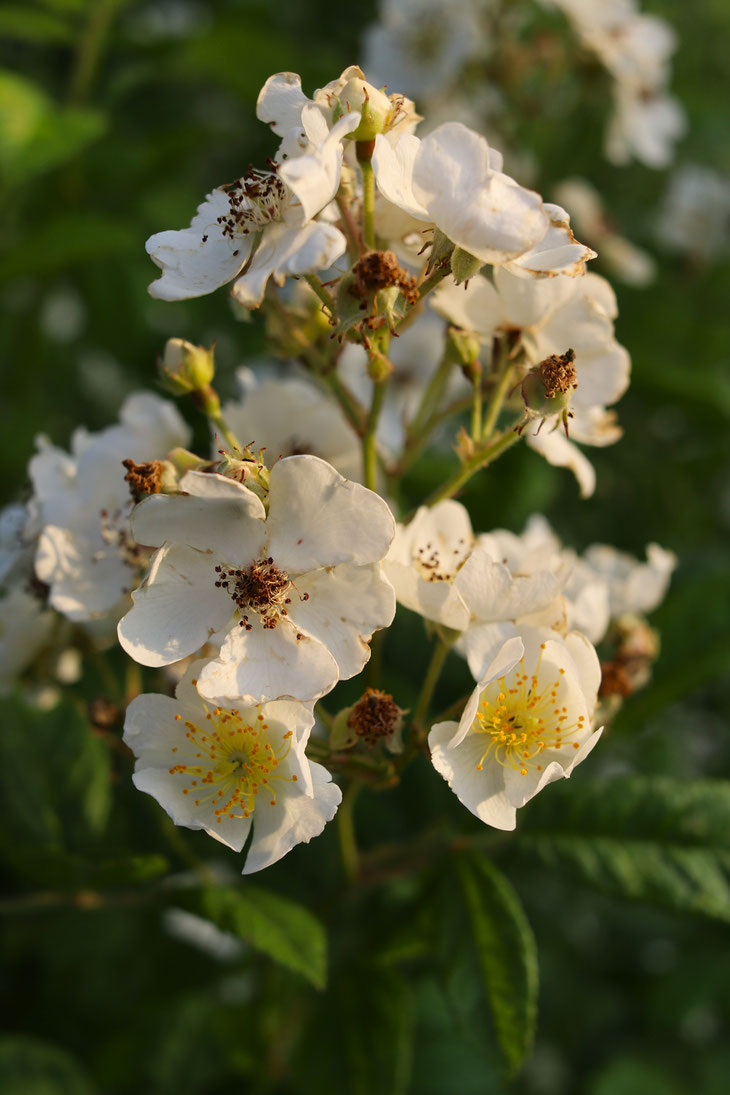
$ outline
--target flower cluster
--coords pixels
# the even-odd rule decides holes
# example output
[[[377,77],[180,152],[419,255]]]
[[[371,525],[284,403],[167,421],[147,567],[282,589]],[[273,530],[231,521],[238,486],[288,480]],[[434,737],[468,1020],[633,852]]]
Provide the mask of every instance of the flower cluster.
[[[220,402],[213,349],[170,338],[158,365],[162,386],[206,415],[213,441],[204,456],[190,451],[191,430],[172,403],[142,392],[128,397],[117,424],[95,434],[77,430],[68,453],[41,438],[30,466],[32,499],[3,513],[0,525],[0,685],[9,687],[43,646],[97,648],[114,632],[133,661],[156,672],[157,690],[135,695],[127,709],[124,740],[136,757],[134,784],[157,799],[176,824],[203,830],[235,851],[245,850],[244,874],[266,867],[320,832],[337,811],[342,792],[332,776],[390,787],[423,749],[466,807],[491,826],[514,829],[516,808],[586,758],[621,699],[646,680],[657,645],[644,617],[663,597],[675,558],[653,544],[644,565],[599,544],[580,556],[562,546],[543,519],[534,517],[520,537],[501,529],[475,534],[468,511],[454,496],[469,479],[522,439],[552,464],[572,467],[585,497],[595,488],[595,470],[575,444],[606,445],[621,435],[612,409],[629,384],[629,356],[614,336],[617,302],[606,279],[585,269],[595,252],[574,238],[568,214],[504,172],[501,154],[461,121],[448,121],[421,135],[413,102],[369,84],[355,65],[308,98],[293,72],[270,76],[259,95],[257,113],[280,142],[268,164],[210,192],[187,229],[158,232],[146,246],[162,274],[149,288],[159,300],[183,300],[229,284],[236,304],[262,313],[272,356],[289,361],[288,372],[238,370],[238,397]],[[465,659],[477,685],[459,720],[428,721],[435,675],[429,670],[414,715],[370,679],[360,699],[332,713],[321,703],[369,662],[373,635],[393,623],[397,603],[422,615],[437,638],[436,667],[452,649]],[[395,520],[403,475],[431,445],[446,478],[408,522]],[[450,428],[456,459],[442,444]]]

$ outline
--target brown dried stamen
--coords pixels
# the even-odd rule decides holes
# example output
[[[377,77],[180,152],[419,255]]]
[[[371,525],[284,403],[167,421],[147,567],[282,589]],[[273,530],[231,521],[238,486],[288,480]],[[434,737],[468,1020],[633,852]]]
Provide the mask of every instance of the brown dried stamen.
[[[252,611],[259,615],[264,628],[271,629],[276,627],[280,618],[288,615],[286,606],[291,603],[291,598],[287,595],[293,585],[287,574],[275,566],[273,559],[269,558],[254,561],[248,568],[229,568],[219,565],[214,568],[217,576],[215,586],[227,590],[242,616],[239,626],[252,631],[248,613]],[[307,600],[310,594],[304,593],[299,595],[301,600]]]
[[[416,286],[416,279],[400,266],[394,253],[389,251],[371,251],[363,255],[353,267],[354,280],[351,291],[354,296],[363,299],[380,290],[394,286],[398,287],[409,304],[415,304],[419,298]]]
[[[429,582],[444,581],[453,581],[454,577],[465,561],[471,546],[465,542],[464,538],[459,538],[456,548],[451,549],[452,558],[448,558],[448,553],[429,541],[424,545],[417,547],[413,555],[413,562],[421,577]]]
[[[139,502],[143,497],[160,492],[163,466],[162,462],[157,460],[138,464],[131,459],[126,459],[121,462],[127,470],[124,480],[129,484],[130,494],[135,502]]]
[[[281,207],[287,195],[287,186],[274,171],[260,171],[250,167],[247,174],[230,184],[221,188],[226,191],[230,208],[228,213],[218,217],[216,222],[222,226],[222,235],[232,240],[236,237],[245,236],[251,232],[260,230],[273,221],[280,219]]]
[[[553,398],[558,394],[566,394],[572,389],[577,388],[577,372],[574,364],[575,354],[572,349],[568,349],[563,355],[552,355],[543,360],[537,368],[544,385],[547,397]]]
[[[380,739],[391,736],[397,729],[403,711],[394,701],[391,695],[379,690],[369,688],[351,710],[347,724],[370,748]]]

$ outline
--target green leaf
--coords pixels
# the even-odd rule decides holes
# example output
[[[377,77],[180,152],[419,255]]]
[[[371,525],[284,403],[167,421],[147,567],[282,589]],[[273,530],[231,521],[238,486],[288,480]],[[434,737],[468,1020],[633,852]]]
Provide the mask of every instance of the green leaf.
[[[17,856],[26,848],[47,847],[82,847],[94,841],[104,831],[111,805],[111,780],[109,750],[103,741],[93,735],[82,714],[70,702],[61,702],[51,712],[42,712],[15,699],[6,699],[0,705],[3,732],[0,736],[0,816],[2,839]]]
[[[59,107],[38,87],[30,81],[8,70],[0,70],[0,178],[11,185],[18,185],[30,178],[71,160],[87,145],[103,133],[106,125],[105,119],[100,113],[82,108]]]
[[[468,915],[484,989],[492,1014],[499,1043],[510,1073],[515,1075],[529,1051],[534,1037],[537,1012],[538,978],[537,947],[532,931],[518,896],[505,876],[485,857],[465,853],[458,859],[457,868]]]
[[[530,807],[520,831],[519,852],[537,857],[548,867],[564,871],[610,895],[657,904],[678,911],[696,913],[730,922],[730,781],[704,781],[685,783],[667,777],[630,775],[606,781],[581,781],[557,787]]]
[[[0,1090],[5,1095],[92,1095],[92,1086],[78,1063],[63,1050],[31,1037],[13,1036],[0,1039]]]
[[[325,988],[327,968],[327,942],[324,926],[305,907],[273,892],[244,882],[239,889],[229,888],[207,888],[200,893],[198,911],[222,929],[232,933],[292,971],[301,974],[317,988]]]

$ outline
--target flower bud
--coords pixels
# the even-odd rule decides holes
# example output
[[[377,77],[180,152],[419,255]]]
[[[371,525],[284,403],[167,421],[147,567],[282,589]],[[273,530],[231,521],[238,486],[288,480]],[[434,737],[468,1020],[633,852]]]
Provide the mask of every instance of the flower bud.
[[[339,93],[340,115],[347,112],[360,113],[361,119],[357,128],[347,136],[356,141],[371,141],[386,129],[389,116],[393,111],[392,104],[385,94],[359,76],[352,76]]]
[[[180,395],[206,388],[214,377],[214,368],[213,345],[208,349],[194,345],[184,339],[172,338],[166,342],[164,353],[158,364],[161,383],[164,388],[173,394]]]
[[[472,332],[449,326],[447,334],[447,340],[445,352],[449,360],[454,364],[460,366],[467,379],[473,380],[481,376],[481,364],[479,360],[480,346],[479,338]]]
[[[404,712],[394,701],[391,695],[380,690],[368,688],[356,704],[340,712],[334,722],[330,742],[332,749],[345,749],[361,742],[371,749],[379,742],[383,742],[389,752],[398,753],[402,751],[403,745],[401,738]]]

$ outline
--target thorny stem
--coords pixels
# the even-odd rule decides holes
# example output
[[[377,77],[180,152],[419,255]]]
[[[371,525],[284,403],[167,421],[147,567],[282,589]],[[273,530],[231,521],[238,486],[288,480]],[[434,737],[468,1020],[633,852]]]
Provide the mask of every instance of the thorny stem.
[[[353,811],[355,802],[362,785],[357,782],[352,782],[345,790],[341,804],[336,814],[340,849],[344,872],[349,883],[357,879],[359,868],[359,854],[355,835]]]
[[[430,507],[443,500],[451,497],[460,490],[477,471],[486,466],[519,440],[520,436],[513,426],[499,437],[492,445],[485,447],[480,447],[472,458],[468,460],[439,488],[428,497],[424,504]]]

